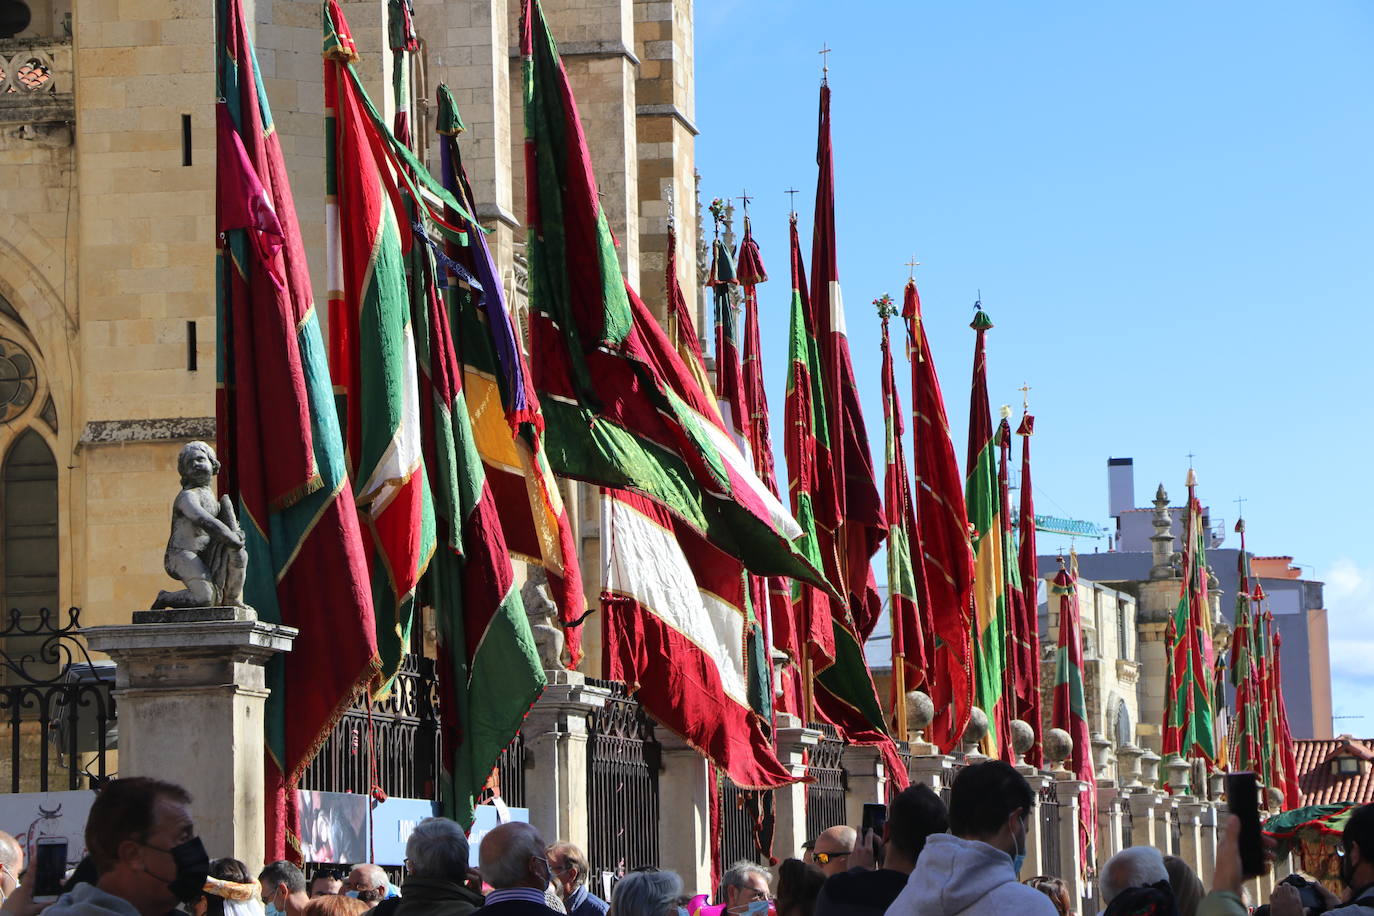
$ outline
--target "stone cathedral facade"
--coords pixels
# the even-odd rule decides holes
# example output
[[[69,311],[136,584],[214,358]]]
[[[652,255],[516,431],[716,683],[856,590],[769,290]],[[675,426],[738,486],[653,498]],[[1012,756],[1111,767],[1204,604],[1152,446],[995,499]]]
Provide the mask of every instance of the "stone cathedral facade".
[[[212,3],[187,0],[0,0],[0,538],[0,606],[24,608],[81,606],[83,624],[123,622],[167,585],[161,561],[176,451],[189,438],[213,439],[215,390],[215,25]],[[669,199],[675,200],[679,279],[684,289],[698,288],[692,4],[687,0],[546,0],[544,6],[574,86],[610,223],[627,276],[662,316]],[[523,117],[520,98],[519,3],[514,0],[415,0],[415,25],[424,47],[412,75],[415,128],[433,168],[438,162],[432,115],[437,84],[448,83],[467,123],[463,155],[508,293],[517,310],[523,298]],[[318,305],[326,302],[324,153],[320,5],[316,0],[248,0],[259,61],[291,177]],[[392,106],[385,0],[345,0],[369,93],[389,117]],[[597,506],[569,489],[591,570],[595,568]]]

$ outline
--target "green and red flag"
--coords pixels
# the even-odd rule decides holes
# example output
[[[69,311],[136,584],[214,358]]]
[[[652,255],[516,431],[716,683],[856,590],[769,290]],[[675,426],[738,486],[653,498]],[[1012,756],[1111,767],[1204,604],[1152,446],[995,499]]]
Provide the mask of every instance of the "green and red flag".
[[[1086,785],[1080,794],[1080,861],[1086,869],[1094,860],[1091,853],[1096,841],[1097,809],[1096,801],[1097,787],[1093,765],[1090,729],[1088,724],[1084,679],[1084,661],[1081,620],[1075,575],[1065,568],[1062,556],[1059,570],[1051,586],[1052,606],[1058,605],[1058,636],[1051,727],[1066,730],[1073,740],[1073,751],[1065,766]]]
[[[445,269],[439,278],[459,333],[468,414],[511,553],[543,569],[564,630],[568,667],[575,669],[582,659],[581,637],[586,605],[576,543],[568,513],[545,452],[543,411],[532,384],[528,362],[509,313],[501,279],[480,225],[468,224],[468,246],[445,239]],[[440,84],[438,95],[442,185],[472,214],[476,209],[461,157],[457,136],[465,129],[449,87]],[[466,221],[462,214],[449,207],[445,214],[457,225]]]
[[[962,485],[939,382],[925,330],[916,283],[911,279],[905,287],[903,313],[907,326],[912,375],[913,423],[913,469],[916,528],[912,542],[913,560],[926,597],[922,617],[930,666],[927,683],[936,713],[928,735],[944,754],[952,751],[959,742],[974,705],[974,672],[971,607],[974,566]]]
[[[372,238],[373,265],[363,293],[355,327],[345,327],[363,337],[391,331],[394,347],[374,356],[363,341],[361,355],[401,374],[393,377],[364,365],[350,397],[373,409],[395,394],[415,399],[401,401],[404,435],[417,435],[421,454],[412,471],[432,503],[434,533],[440,543],[419,585],[437,618],[443,773],[440,795],[449,817],[470,825],[474,804],[502,750],[513,739],[526,712],[542,690],[544,677],[513,573],[500,516],[484,472],[464,390],[464,367],[454,333],[463,330],[439,294],[434,250],[420,217],[425,208],[414,188],[436,182],[413,160],[397,168],[392,161],[405,144],[386,129],[366,95],[347,52],[353,45],[340,8],[331,1],[326,16],[327,87],[340,120],[335,133],[340,211],[339,226],[347,251],[359,251],[349,233],[380,226]],[[470,231],[476,228],[462,206],[449,195],[445,213]],[[397,279],[405,295],[406,322],[390,311]],[[376,392],[373,387],[400,378],[399,392]],[[477,333],[456,338],[489,347]],[[350,215],[369,217],[350,227]],[[420,515],[418,534],[429,520]],[[365,409],[360,417],[365,429],[369,419]]]
[[[893,775],[904,777],[863,652],[863,644],[881,615],[882,605],[870,561],[886,537],[886,526],[858,395],[846,333],[844,306],[838,274],[829,86],[824,82],[820,89],[817,156],[818,174],[813,225],[810,306],[819,365],[812,369],[819,377],[824,398],[816,404],[826,415],[830,441],[829,462],[818,469],[832,481],[827,488],[834,493],[839,516],[835,527],[821,525],[821,545],[832,581],[839,587],[844,601],[832,602],[831,619],[835,634],[836,661],[816,676],[816,704],[823,718],[831,722],[850,743],[878,745],[889,758]]]
[[[973,620],[975,703],[984,710],[990,725],[983,749],[988,756],[1007,758],[1009,753],[1010,719],[1006,689],[1009,635],[1006,544],[998,472],[998,442],[992,425],[986,378],[985,334],[994,325],[979,303],[971,328],[976,332],[968,433],[966,500],[974,557]]]
[[[1003,539],[1002,557],[1007,611],[1006,666],[1004,670],[1004,703],[1008,724],[1008,737],[1011,718],[1019,718],[1023,705],[1028,705],[1028,700],[1021,694],[1026,676],[1022,669],[1024,647],[1029,643],[1024,628],[1024,593],[1021,584],[1016,539],[1016,519],[1012,514],[1010,498],[1011,430],[1009,423],[1012,408],[1003,404],[996,436],[998,455],[999,518]],[[1010,763],[1015,760],[1015,754],[1009,739],[1000,743],[1001,756]]]
[[[671,343],[700,389],[708,392],[712,390],[710,376],[705,366],[705,358],[697,331],[677,274],[675,226],[671,218],[668,225],[668,236],[665,272],[665,286],[667,303],[668,335]]]
[[[1252,606],[1250,557],[1245,546],[1245,521],[1241,519],[1236,522],[1235,530],[1240,536],[1240,549],[1238,555],[1238,582],[1230,658],[1230,680],[1235,689],[1235,712],[1230,731],[1230,762],[1236,770],[1258,772],[1268,781],[1268,764],[1262,744],[1260,688],[1256,648],[1258,630]]]
[[[745,208],[737,274],[743,293],[744,323],[743,361],[744,406],[747,423],[746,431],[756,474],[776,497],[780,495],[773,456],[768,404],[763,378],[757,285],[768,280],[759,247],[752,235],[750,218]],[[753,578],[751,590],[754,608],[769,633],[769,644],[785,652],[796,643],[790,583],[782,577]],[[778,703],[785,712],[800,713],[799,697],[794,677],[784,680],[784,692]]]
[[[550,433],[545,443],[555,472],[607,487],[609,520],[603,522],[609,565],[618,570],[602,593],[605,658],[609,675],[626,681],[655,718],[683,736],[742,786],[767,787],[792,780],[764,735],[759,715],[724,686],[744,681],[743,653],[745,620],[729,586],[745,594],[743,572],[796,577],[825,587],[825,578],[792,542],[802,529],[758,477],[721,422],[711,400],[621,273],[570,86],[538,1],[525,0],[521,22],[529,225],[531,362]],[[725,600],[703,612],[698,608],[703,588]],[[683,569],[702,587],[688,588]],[[643,536],[618,534],[627,525]]]
[[[284,160],[239,0],[218,0],[217,229],[219,236],[217,333],[219,381],[217,419],[222,491],[235,501],[249,557],[243,596],[264,622],[285,624],[299,630],[290,656],[276,656],[267,664],[265,858],[301,860],[295,786],[353,697],[374,683],[380,671],[366,552],[349,481],[322,336]]]
[[[904,696],[907,691],[929,686],[929,670],[921,616],[928,602],[912,556],[916,522],[903,443],[904,427],[901,401],[895,378],[889,333],[889,319],[898,312],[889,295],[875,301],[881,319],[882,381],[885,429],[885,507],[888,536],[887,554],[889,607],[891,622],[893,678],[892,685],[894,714],[900,735],[904,726],[900,712],[904,707]]]
[[[1022,458],[1020,480],[1018,567],[1022,590],[1021,618],[1018,624],[1017,651],[1017,717],[1030,724],[1034,732],[1034,741],[1025,756],[1028,763],[1039,768],[1043,763],[1040,684],[1041,678],[1038,620],[1039,578],[1037,568],[1035,515],[1030,458],[1030,444],[1034,429],[1034,417],[1023,406],[1023,416],[1016,431],[1022,438]]]
[[[1183,576],[1179,602],[1169,621],[1166,633],[1167,677],[1162,756],[1176,754],[1186,758],[1201,757],[1211,763],[1216,760],[1215,721],[1212,692],[1213,658],[1211,615],[1208,593],[1208,573],[1206,565],[1206,532],[1202,522],[1202,507],[1196,496],[1196,476],[1190,468],[1187,479],[1188,493],[1183,560]]]
[[[796,213],[790,219],[790,262],[792,291],[790,308],[789,361],[785,402],[784,455],[788,471],[790,507],[804,533],[798,542],[813,564],[834,575],[833,551],[822,551],[821,532],[833,531],[840,513],[831,475],[822,471],[830,467],[831,440],[825,410],[818,351],[797,228]],[[797,581],[792,592],[793,623],[789,642],[782,642],[789,630],[775,629],[775,641],[803,671],[808,670],[812,677],[834,663],[836,655],[835,635],[830,598],[824,591]],[[810,701],[811,683],[797,684],[805,707]],[[815,709],[804,709],[804,717],[813,717]]]
[[[375,149],[367,106],[350,72],[357,50],[334,0],[326,5],[324,55],[327,211],[329,228],[330,367],[343,403],[346,441],[357,505],[368,534],[378,646],[387,683],[395,676],[409,644],[418,584],[434,553],[436,542],[434,510],[424,462],[419,419],[419,381],[398,209],[381,180],[382,151]]]
[[[755,573],[803,578],[822,586],[826,581],[798,552],[790,540],[801,532],[790,514],[762,483],[721,424],[710,395],[702,389],[638,296],[625,284],[597,189],[575,101],[538,3],[525,0],[522,31],[530,237],[531,363],[547,424],[546,450],[555,473],[603,486],[641,493],[669,509]]]
[[[749,421],[740,351],[739,303],[736,298],[738,283],[733,256],[722,240],[717,236],[713,242],[713,254],[707,284],[712,289],[715,320],[716,372],[716,395],[724,426],[756,474],[757,466],[752,454]],[[746,677],[751,706],[770,723],[773,717],[771,656],[769,643],[761,619],[767,607],[764,578],[750,576],[744,606],[746,618]],[[769,492],[776,497],[776,487],[770,487]],[[713,203],[712,212],[717,213],[717,203]]]
[[[1272,632],[1273,647],[1272,702],[1275,742],[1271,752],[1276,763],[1276,779],[1274,785],[1283,792],[1285,809],[1297,808],[1301,803],[1300,779],[1297,770],[1294,741],[1291,731],[1282,690],[1281,659],[1281,634],[1272,631],[1272,613],[1266,612],[1266,628]]]
[[[841,576],[835,583],[846,597],[849,613],[839,619],[852,620],[858,640],[866,640],[881,614],[882,604],[870,562],[886,536],[884,516],[849,349],[837,261],[833,154],[830,111],[831,90],[825,81],[820,88],[817,159],[818,168],[811,260],[811,298],[815,336],[818,343],[828,425],[832,436],[831,469],[840,510],[839,528],[833,529]]]

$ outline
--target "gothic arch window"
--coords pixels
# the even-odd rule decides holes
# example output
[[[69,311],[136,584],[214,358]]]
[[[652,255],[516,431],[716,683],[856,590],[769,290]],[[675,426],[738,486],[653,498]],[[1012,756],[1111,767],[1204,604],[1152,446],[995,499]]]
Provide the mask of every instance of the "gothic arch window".
[[[30,626],[41,608],[59,611],[58,475],[54,455],[42,436],[33,429],[27,429],[14,438],[5,455],[0,474],[0,586],[3,590],[3,618],[8,622],[10,609],[17,609]],[[11,637],[6,649],[12,657],[37,652],[42,637]],[[30,666],[29,671],[50,674],[39,667]]]

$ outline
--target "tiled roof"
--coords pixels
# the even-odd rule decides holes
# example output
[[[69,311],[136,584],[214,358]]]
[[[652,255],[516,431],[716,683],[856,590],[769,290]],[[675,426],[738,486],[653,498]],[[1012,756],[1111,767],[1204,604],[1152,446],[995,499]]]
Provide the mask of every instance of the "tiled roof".
[[[1347,734],[1333,739],[1295,740],[1295,755],[1304,805],[1329,804],[1339,802],[1367,803],[1374,802],[1374,767],[1370,762],[1374,757],[1374,739],[1355,739]],[[1339,756],[1352,756],[1362,761],[1361,772],[1348,774],[1334,774],[1329,761]]]

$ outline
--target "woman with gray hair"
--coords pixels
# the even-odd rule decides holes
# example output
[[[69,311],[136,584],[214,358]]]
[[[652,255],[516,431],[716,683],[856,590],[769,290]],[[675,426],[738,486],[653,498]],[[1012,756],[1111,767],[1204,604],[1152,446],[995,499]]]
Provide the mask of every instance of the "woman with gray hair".
[[[617,883],[613,891],[608,916],[672,916],[677,910],[682,892],[682,881],[674,871],[636,871],[628,874]]]

